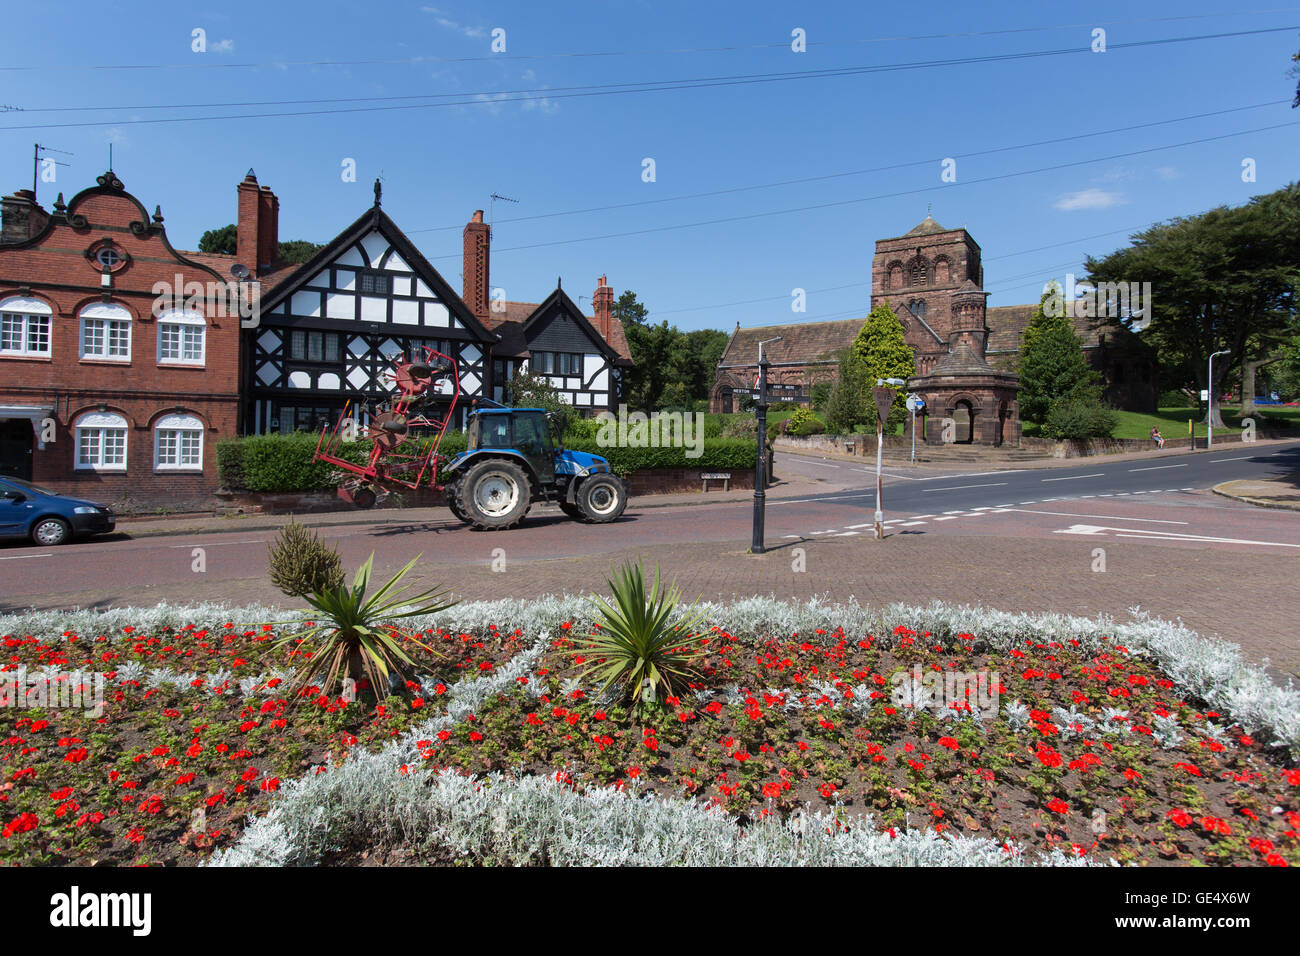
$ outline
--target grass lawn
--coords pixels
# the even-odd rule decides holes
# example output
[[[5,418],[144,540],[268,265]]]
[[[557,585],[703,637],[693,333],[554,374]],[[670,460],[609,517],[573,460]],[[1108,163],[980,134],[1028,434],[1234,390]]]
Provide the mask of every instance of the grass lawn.
[[[1300,771],[1260,714],[1232,714],[1221,700],[1293,714],[1295,693],[1273,688],[1187,632],[1011,622],[993,616],[933,634],[924,611],[905,609],[916,629],[853,607],[822,608],[823,627],[797,606],[769,600],[715,607],[691,642],[701,654],[695,679],[650,712],[634,713],[581,677],[591,617],[577,598],[462,606],[418,626],[437,654],[411,646],[422,676],[381,701],[364,689],[353,703],[314,687],[292,700],[281,691],[290,661],[270,651],[279,626],[236,624],[239,612],[210,607],[168,617],[149,609],[110,612],[109,617],[47,615],[4,623],[4,671],[52,669],[105,673],[108,688],[103,713],[39,705],[0,710],[0,864],[197,864],[217,850],[240,846],[251,821],[278,807],[280,821],[311,818],[301,831],[327,835],[313,862],[449,862],[441,826],[416,827],[409,801],[427,801],[450,780],[478,779],[476,801],[513,774],[574,794],[603,790],[605,803],[651,792],[680,815],[717,814],[738,832],[814,819],[827,836],[901,843],[920,832],[1001,853],[1053,853],[1130,863],[1300,864]],[[970,674],[971,684],[948,703],[898,695],[914,674]],[[491,810],[475,811],[477,841],[507,841],[519,795]],[[313,807],[310,794],[361,760],[346,795]],[[1200,695],[1174,679],[1179,671],[1215,675]],[[501,862],[503,856],[475,843],[470,861]],[[522,862],[547,862],[551,850],[532,848]]]
[[[1206,433],[1202,414],[1192,407],[1163,407],[1153,414],[1117,410],[1118,424],[1111,437],[1118,439],[1147,439],[1153,426],[1158,427],[1166,439],[1185,438],[1189,436],[1188,420],[1195,422],[1195,435],[1203,439]],[[1253,416],[1257,428],[1291,429],[1300,430],[1300,407],[1264,407]],[[1215,429],[1215,435],[1239,434],[1241,430],[1239,406],[1224,406],[1221,411],[1226,427]],[[1023,432],[1026,437],[1038,436],[1040,428],[1037,423],[1025,422]]]

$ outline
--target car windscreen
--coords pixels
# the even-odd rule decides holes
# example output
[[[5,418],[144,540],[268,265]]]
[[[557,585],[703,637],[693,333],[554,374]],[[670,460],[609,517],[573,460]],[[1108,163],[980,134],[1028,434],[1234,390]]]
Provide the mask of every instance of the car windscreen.
[[[58,496],[58,492],[38,486],[25,480],[14,477],[7,476],[0,480],[0,487],[11,486],[15,489],[25,492],[32,492],[38,494],[52,496]]]

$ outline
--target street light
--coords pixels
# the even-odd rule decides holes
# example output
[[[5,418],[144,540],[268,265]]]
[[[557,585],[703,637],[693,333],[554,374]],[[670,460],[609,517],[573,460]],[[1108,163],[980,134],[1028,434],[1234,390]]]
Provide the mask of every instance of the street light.
[[[905,382],[902,378],[892,378],[884,379],[878,378],[875,392],[877,417],[876,507],[874,518],[875,538],[879,540],[884,538],[883,523],[882,498],[883,491],[882,474],[883,448],[883,424],[893,400],[893,388],[904,386]],[[880,392],[888,392],[888,404],[882,409]]]
[[[767,403],[766,372],[770,364],[764,355],[764,346],[782,340],[781,335],[761,342],[758,344],[759,356],[758,393],[756,407],[757,423],[757,452],[755,469],[752,542],[751,553],[758,554],[765,553],[764,536],[766,467],[766,421]]]
[[[1214,382],[1213,375],[1213,360],[1217,356],[1230,354],[1230,350],[1222,350],[1210,354],[1207,376],[1207,449],[1212,447],[1213,435],[1213,403]]]

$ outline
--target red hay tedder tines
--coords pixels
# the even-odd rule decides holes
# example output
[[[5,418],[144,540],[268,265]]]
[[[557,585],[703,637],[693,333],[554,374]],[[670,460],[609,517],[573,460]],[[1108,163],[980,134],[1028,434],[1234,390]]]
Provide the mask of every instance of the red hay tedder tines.
[[[453,358],[426,347],[424,362],[409,362],[397,357],[386,375],[395,389],[388,399],[369,409],[369,423],[359,429],[350,402],[346,404],[334,428],[323,427],[314,458],[329,463],[350,475],[339,484],[339,496],[365,509],[400,486],[414,490],[422,486],[435,488],[441,443],[452,418],[460,394],[458,369]],[[372,443],[365,465],[341,457],[341,445],[355,433],[356,438]],[[435,402],[449,402],[440,417],[429,417],[429,406]],[[444,380],[452,387],[447,391],[435,391],[435,384]],[[432,430],[432,435],[416,436],[411,432],[417,428]]]

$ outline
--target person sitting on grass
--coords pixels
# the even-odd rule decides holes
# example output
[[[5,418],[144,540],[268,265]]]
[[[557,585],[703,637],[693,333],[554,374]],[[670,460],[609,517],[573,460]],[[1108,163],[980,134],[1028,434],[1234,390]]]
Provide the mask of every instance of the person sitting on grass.
[[[1156,443],[1158,448],[1163,448],[1165,441],[1158,428],[1158,426],[1153,426],[1151,430],[1150,437]]]

